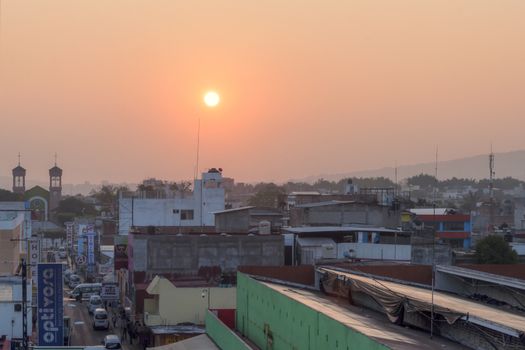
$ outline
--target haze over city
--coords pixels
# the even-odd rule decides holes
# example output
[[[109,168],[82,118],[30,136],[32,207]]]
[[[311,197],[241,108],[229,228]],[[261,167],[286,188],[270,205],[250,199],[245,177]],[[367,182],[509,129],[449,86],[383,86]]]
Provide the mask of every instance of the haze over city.
[[[45,180],[56,151],[67,182],[138,181],[150,176],[169,179],[192,179],[195,165],[197,121],[200,115],[200,171],[212,167],[224,167],[225,174],[241,181],[284,180],[325,173],[339,173],[432,161],[437,144],[441,160],[488,153],[492,143],[496,152],[525,149],[523,92],[525,87],[525,29],[523,1],[354,1],[336,2],[271,0],[263,2],[229,1],[30,1],[2,0],[1,5],[0,38],[0,113],[2,124],[0,175],[8,177],[20,151],[29,178]],[[217,90],[222,100],[215,109],[205,108],[202,98],[207,90]]]

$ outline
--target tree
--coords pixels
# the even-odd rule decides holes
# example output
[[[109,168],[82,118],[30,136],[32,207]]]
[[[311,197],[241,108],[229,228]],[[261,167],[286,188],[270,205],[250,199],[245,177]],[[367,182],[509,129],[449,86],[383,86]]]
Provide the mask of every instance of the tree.
[[[483,264],[513,264],[518,262],[518,255],[510,246],[502,236],[490,235],[477,242],[475,249],[476,249],[475,255],[478,263]]]
[[[421,188],[428,188],[437,185],[437,181],[435,177],[427,174],[418,174],[420,175],[413,176],[407,179],[407,184],[411,186],[418,186]]]
[[[249,205],[256,206],[265,207],[280,208],[284,206],[284,199],[286,195],[284,188],[273,183],[265,183],[256,185],[257,191],[249,200]]]
[[[23,196],[19,194],[6,190],[2,189],[0,189],[0,201],[19,201],[23,200]]]
[[[71,220],[76,217],[89,216],[95,216],[97,213],[97,211],[93,205],[84,201],[77,197],[67,197],[59,202],[58,206],[55,210],[58,220],[63,223],[63,222]]]
[[[467,195],[463,197],[460,208],[461,208],[461,210],[467,213],[469,213],[477,208],[477,203],[481,201],[481,194],[478,192],[474,192],[470,191]]]

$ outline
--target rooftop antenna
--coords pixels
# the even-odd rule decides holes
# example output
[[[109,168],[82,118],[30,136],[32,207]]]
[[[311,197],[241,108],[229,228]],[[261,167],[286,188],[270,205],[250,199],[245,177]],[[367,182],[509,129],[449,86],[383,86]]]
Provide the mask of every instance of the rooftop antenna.
[[[431,305],[430,336],[431,340],[433,338],[434,328],[434,302],[435,280],[435,243],[437,230],[436,215],[436,198],[438,183],[438,146],[436,146],[435,161],[435,170],[434,174],[435,180],[435,184],[433,192],[433,224],[432,249],[432,272],[431,295]]]
[[[22,165],[21,164],[21,155],[19,151],[18,156],[18,166]]]
[[[490,199],[492,203],[493,197],[493,183],[495,175],[494,166],[494,155],[492,147],[492,143],[491,146],[491,151],[489,157],[489,178],[490,180],[489,185],[489,189]]]
[[[494,180],[495,176],[494,163],[494,155],[492,145],[491,143],[491,150],[489,156],[489,187],[490,207],[489,230],[492,231],[493,229],[493,225],[494,205]]]
[[[395,195],[397,195],[398,189],[398,174],[397,159],[395,162],[395,170],[394,168],[395,172]]]

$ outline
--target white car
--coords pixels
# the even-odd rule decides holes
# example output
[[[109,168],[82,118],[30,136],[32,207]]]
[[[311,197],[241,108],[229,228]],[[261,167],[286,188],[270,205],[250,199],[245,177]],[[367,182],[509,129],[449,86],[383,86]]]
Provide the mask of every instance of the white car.
[[[89,315],[90,314],[94,313],[95,310],[99,308],[103,308],[103,302],[100,296],[98,295],[91,295],[87,305],[88,311]]]
[[[109,329],[109,318],[106,310],[102,308],[98,308],[94,310],[93,317],[93,329],[105,329],[105,330]],[[119,339],[119,343],[120,345],[120,341]]]
[[[121,344],[120,339],[117,335],[111,334],[110,335],[106,335],[103,341],[103,346],[104,344],[105,349],[112,350],[116,350],[121,349]]]

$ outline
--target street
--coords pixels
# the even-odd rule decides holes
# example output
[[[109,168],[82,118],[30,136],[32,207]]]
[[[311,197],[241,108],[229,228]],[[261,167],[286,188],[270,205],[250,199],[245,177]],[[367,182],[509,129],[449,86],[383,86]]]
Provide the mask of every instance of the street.
[[[71,345],[74,346],[80,345],[85,346],[101,345],[101,341],[105,335],[114,333],[112,330],[93,330],[92,323],[92,317],[88,312],[86,305],[86,302],[82,303],[66,297],[64,300],[64,315],[71,317],[72,329]]]
[[[102,345],[101,342],[107,334],[117,334],[122,340],[120,328],[114,331],[110,321],[110,329],[106,330],[94,330],[92,326],[92,316],[88,312],[86,304],[86,300],[82,303],[68,297],[64,297],[64,315],[70,317],[72,325],[71,342],[70,346],[89,346]],[[139,349],[138,340],[135,340],[134,344],[132,345],[127,341],[128,337],[125,337],[122,343],[123,348],[127,350],[135,350]],[[109,311],[110,319],[112,315]]]

